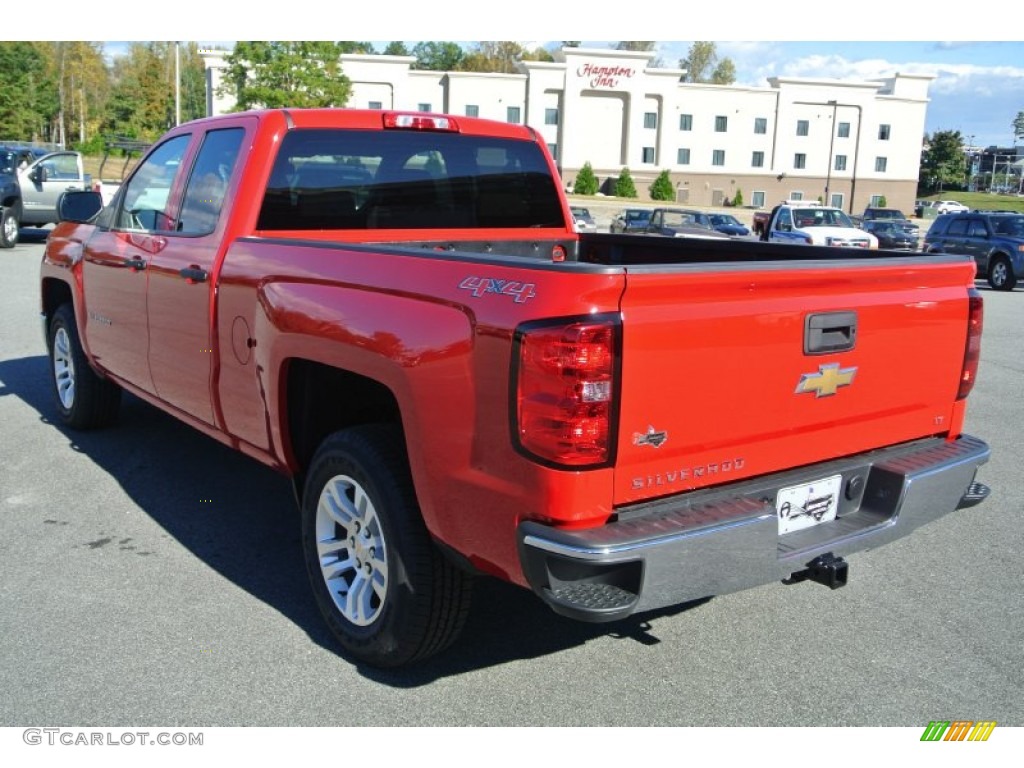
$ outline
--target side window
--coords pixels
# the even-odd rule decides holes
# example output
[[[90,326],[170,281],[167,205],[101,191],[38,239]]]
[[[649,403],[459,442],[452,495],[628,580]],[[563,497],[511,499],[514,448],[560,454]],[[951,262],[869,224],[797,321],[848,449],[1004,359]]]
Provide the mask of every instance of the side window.
[[[783,209],[779,211],[776,224],[777,229],[790,229],[792,226],[792,219],[790,209]]]
[[[46,177],[48,181],[71,181],[80,179],[76,155],[71,154],[59,154],[40,164],[46,171]]]
[[[153,151],[139,167],[127,184],[122,200],[122,206],[117,215],[116,228],[146,231],[173,231],[176,227],[166,211],[172,185],[191,137],[187,135],[180,135],[169,140]]]
[[[227,189],[239,152],[244,133],[243,128],[230,128],[207,133],[191,173],[178,222],[178,232],[199,235],[212,233],[216,227]]]
[[[968,235],[972,237],[985,237],[988,235],[988,231],[983,221],[979,220],[974,220],[970,222]]]
[[[951,236],[965,236],[967,231],[967,221],[962,218],[957,218],[950,223],[947,234]]]

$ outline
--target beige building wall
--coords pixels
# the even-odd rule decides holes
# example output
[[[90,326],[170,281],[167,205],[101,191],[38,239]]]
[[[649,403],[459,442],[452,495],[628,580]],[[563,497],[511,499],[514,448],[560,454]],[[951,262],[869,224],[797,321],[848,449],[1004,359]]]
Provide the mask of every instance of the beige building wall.
[[[684,70],[650,67],[653,53],[565,47],[554,53],[555,62],[521,62],[519,74],[413,71],[414,57],[346,54],[341,57],[343,71],[353,84],[349,108],[420,109],[527,124],[537,131],[551,151],[567,184],[588,161],[608,190],[623,168],[628,166],[643,200],[648,198],[648,187],[662,170],[668,170],[679,197],[694,205],[716,205],[742,191],[744,204],[767,207],[800,193],[805,199],[837,204],[855,214],[880,195],[893,207],[913,208],[931,75],[900,75],[869,81],[770,77],[765,87],[729,86],[684,83]],[[230,109],[230,100],[216,93],[224,66],[223,52],[206,52],[209,112],[214,115]]]

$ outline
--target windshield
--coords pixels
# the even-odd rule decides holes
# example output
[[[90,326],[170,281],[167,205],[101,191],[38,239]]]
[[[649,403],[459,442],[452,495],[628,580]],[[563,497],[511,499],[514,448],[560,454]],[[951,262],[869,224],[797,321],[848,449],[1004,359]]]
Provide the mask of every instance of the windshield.
[[[7,174],[12,174],[15,172],[16,160],[16,153],[4,150],[5,151],[0,151],[0,173]]]
[[[725,225],[730,226],[742,226],[740,222],[732,215],[718,214],[710,216],[712,223],[716,226],[721,226]]]
[[[664,214],[664,226],[674,228],[689,226],[696,226],[695,218],[691,215],[683,212],[673,211],[666,211]]]
[[[625,219],[629,222],[638,222],[649,221],[652,212],[646,210],[634,210],[625,212]]]
[[[794,209],[793,214],[795,226],[800,228],[817,227],[840,227],[853,228],[853,224],[845,213],[837,209],[822,208],[804,208]]]

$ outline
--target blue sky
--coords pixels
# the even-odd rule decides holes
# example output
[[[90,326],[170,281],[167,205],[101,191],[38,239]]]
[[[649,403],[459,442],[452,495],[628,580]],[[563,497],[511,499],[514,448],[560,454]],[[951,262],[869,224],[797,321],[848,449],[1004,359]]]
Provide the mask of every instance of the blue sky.
[[[342,5],[327,5],[317,0],[288,0],[289,13],[242,17],[229,10],[211,11],[208,0],[178,0],[176,14],[161,15],[160,32],[167,38],[200,36],[206,41],[242,39],[360,39],[441,40],[512,39],[531,44],[549,44],[548,37],[582,37],[586,46],[605,47],[615,44],[607,38],[680,37],[716,41],[718,52],[736,62],[738,84],[764,86],[769,76],[869,79],[900,73],[928,73],[936,76],[930,87],[925,131],[958,130],[977,145],[1012,146],[1012,120],[1024,107],[1024,41],[997,41],[1001,34],[1021,36],[1018,2],[989,0],[975,12],[965,13],[963,7],[945,11],[933,2],[889,3],[880,8],[864,3],[801,3],[772,0],[740,0],[711,4],[672,0],[644,0],[630,3],[619,0],[517,0],[513,3],[464,3],[453,0],[387,0],[359,6],[361,13],[347,13]],[[151,40],[153,29],[127,26],[121,35],[112,34],[111,19],[137,17],[135,12],[122,16],[109,8],[94,23],[99,35]],[[674,66],[685,56],[691,40],[658,42],[658,54],[666,66]],[[88,22],[74,25],[75,39],[93,39]],[[819,33],[833,41],[813,41],[807,36]],[[959,34],[975,40],[947,40]],[[924,38],[948,38],[940,43]]]

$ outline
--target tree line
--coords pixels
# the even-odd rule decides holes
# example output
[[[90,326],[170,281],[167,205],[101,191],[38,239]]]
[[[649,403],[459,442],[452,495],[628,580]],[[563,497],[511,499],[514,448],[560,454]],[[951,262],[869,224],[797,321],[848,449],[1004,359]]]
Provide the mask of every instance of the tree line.
[[[155,140],[179,120],[185,121],[206,115],[205,68],[195,43],[182,43],[177,49],[180,107],[175,105],[176,44],[168,42],[132,42],[123,54],[108,58],[101,43],[78,41],[0,41],[0,141],[50,142],[92,153],[102,151],[104,139],[116,136],[145,141]],[[344,53],[378,54],[371,42],[242,42],[225,56],[228,68],[220,94],[234,98],[238,110],[256,107],[344,106],[352,89],[337,58]],[[402,41],[392,41],[379,54],[414,56],[413,69],[428,70],[515,73],[519,61],[553,61],[552,51],[543,47],[528,48],[514,41],[482,41],[465,46],[449,41],[421,41],[410,47]],[[679,65],[689,82],[733,83],[736,70],[730,58],[718,59],[713,42],[695,42]],[[656,51],[656,42],[620,41],[612,46],[621,50]],[[579,47],[579,41],[559,41],[556,46]]]
[[[0,41],[0,141],[51,142],[93,153],[101,151],[105,137],[121,136],[139,140],[154,140],[176,123],[175,80],[175,44],[167,42],[132,42],[124,54],[107,60],[101,43],[76,41]],[[205,115],[206,101],[204,66],[195,43],[184,43],[179,46],[180,118],[182,122]]]

